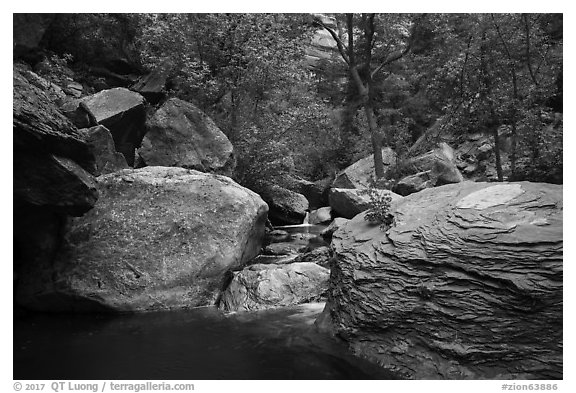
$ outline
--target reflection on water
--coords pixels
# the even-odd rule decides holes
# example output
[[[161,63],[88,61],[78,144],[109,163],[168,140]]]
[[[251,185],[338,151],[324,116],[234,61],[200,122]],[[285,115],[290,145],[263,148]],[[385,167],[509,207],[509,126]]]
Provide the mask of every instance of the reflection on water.
[[[224,315],[212,307],[185,311],[115,316],[77,315],[72,316],[28,314],[14,317],[14,379],[182,379],[186,380],[251,379],[393,379],[392,375],[371,364],[350,354],[341,342],[318,332],[313,323],[324,304],[316,303],[284,309]]]

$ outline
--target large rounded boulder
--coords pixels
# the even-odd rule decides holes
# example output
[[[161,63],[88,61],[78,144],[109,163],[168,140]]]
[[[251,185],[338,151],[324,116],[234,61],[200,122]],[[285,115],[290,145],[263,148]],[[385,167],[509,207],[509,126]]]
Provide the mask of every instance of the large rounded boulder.
[[[226,136],[217,126],[212,119],[192,104],[173,97],[165,102],[148,122],[148,130],[143,140],[139,153],[146,165],[155,166],[175,166],[193,169],[205,172],[214,172],[228,175],[232,173],[235,163],[233,152],[233,146]]]
[[[269,218],[273,225],[293,225],[302,224],[309,209],[309,202],[303,195],[298,193],[276,185],[266,185],[263,189],[260,194],[270,207]]]
[[[229,178],[180,168],[149,167],[136,170],[128,169],[98,177],[100,197],[94,208],[82,217],[71,219],[64,234],[63,243],[57,255],[34,263],[23,269],[17,292],[17,302],[29,308],[48,311],[138,311],[188,308],[213,304],[224,282],[228,270],[237,268],[257,255],[262,244],[268,207],[257,194],[240,186]]]
[[[387,232],[365,221],[363,214],[357,216],[334,233],[332,242],[335,258],[332,265],[328,303],[319,324],[344,338],[355,351],[406,378],[417,379],[460,379],[467,378],[524,379],[561,379],[563,363],[563,273],[562,186],[538,183],[480,183],[464,182],[425,190],[392,203],[391,212],[395,220]]]
[[[234,273],[234,276],[228,287],[223,293],[219,307],[225,311],[248,311],[295,305],[320,299],[326,291],[328,286],[329,270],[312,262],[300,262],[283,265],[273,264],[260,264],[252,265],[239,272]]]

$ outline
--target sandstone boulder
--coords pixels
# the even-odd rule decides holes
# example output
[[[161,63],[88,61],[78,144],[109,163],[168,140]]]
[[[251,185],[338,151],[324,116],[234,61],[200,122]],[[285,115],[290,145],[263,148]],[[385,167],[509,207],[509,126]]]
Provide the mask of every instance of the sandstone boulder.
[[[221,297],[219,307],[225,311],[246,311],[257,310],[294,305],[317,300],[325,293],[328,284],[329,270],[314,263],[306,262],[283,265],[265,264],[252,265],[239,272],[234,273],[234,277]]]
[[[166,62],[145,75],[139,78],[137,82],[130,88],[139,93],[145,97],[147,101],[153,104],[157,103],[165,97],[166,93],[165,89],[171,69],[171,63]]]
[[[328,206],[328,195],[332,182],[330,178],[323,179],[313,182],[298,178],[292,177],[285,178],[286,187],[292,191],[299,193],[305,196],[309,203],[310,209],[319,209],[317,208]]]
[[[101,91],[93,95],[81,99],[81,105],[90,115],[95,123],[104,126],[109,129],[114,139],[117,150],[124,155],[128,164],[132,166],[134,163],[134,156],[135,148],[141,144],[145,131],[145,114],[144,99],[140,94],[121,87]]]
[[[18,151],[14,156],[14,186],[13,191],[16,198],[36,206],[41,206],[74,216],[81,215],[92,208],[98,198],[98,193],[94,177],[73,161],[67,158],[53,155]]]
[[[304,196],[300,194],[276,185],[267,185],[261,195],[264,200],[269,206],[269,220],[275,225],[287,225],[302,224],[306,215],[309,206],[308,201]]]
[[[312,262],[324,267],[329,268],[330,261],[332,256],[329,246],[322,246],[302,254],[300,254],[293,260],[296,262]]]
[[[97,125],[94,119],[83,107],[81,103],[80,99],[69,97],[63,99],[58,101],[59,110],[65,116],[79,129],[92,127]]]
[[[368,224],[360,214],[335,233],[331,244],[335,255],[327,305],[320,324],[348,341],[354,351],[409,379],[462,379],[466,378],[523,379],[561,379],[563,375],[563,293],[563,273],[562,186],[539,183],[484,183],[464,182],[425,190],[393,203],[394,224],[384,233],[381,228]]]
[[[309,224],[316,225],[316,224],[320,224],[328,222],[332,220],[332,208],[330,207],[323,207],[316,210],[311,211],[309,217]]]
[[[128,169],[98,177],[98,186],[101,196],[94,208],[82,217],[71,219],[58,254],[39,263],[30,266],[20,281],[16,298],[19,304],[32,309],[48,311],[138,311],[180,309],[213,304],[224,280],[225,272],[239,266],[258,255],[264,235],[267,207],[258,195],[223,176],[207,174],[182,168],[148,167],[136,170]]]
[[[65,214],[78,215],[82,214],[93,206],[98,196],[92,175],[95,171],[94,157],[88,145],[82,138],[82,134],[60,112],[47,93],[48,86],[34,82],[37,78],[20,65],[13,65],[13,104],[14,194],[15,202],[52,209]]]
[[[301,244],[294,243],[288,242],[275,242],[277,243],[272,243],[266,246],[263,251],[263,254],[268,255],[295,255],[301,250],[306,247]]]
[[[424,171],[403,178],[395,185],[394,190],[397,193],[402,196],[406,196],[423,190],[432,187],[431,182],[431,171]]]
[[[173,97],[161,106],[148,123],[148,131],[143,141],[139,154],[147,165],[176,166],[207,172],[215,172],[223,174],[231,174],[235,164],[232,145],[224,134],[209,117],[196,107],[189,103]]]
[[[16,64],[13,67],[13,144],[15,152],[21,150],[25,151],[51,154],[72,159],[85,169],[89,171],[94,170],[94,158],[90,151],[89,146],[83,141],[82,136],[75,127],[58,109],[45,90],[29,81],[33,76],[21,66]]]
[[[365,188],[371,186],[371,182],[375,175],[373,154],[371,154],[348,167],[338,174],[333,182],[332,187],[337,188],[353,189],[354,188]],[[390,166],[396,163],[396,155],[392,149],[388,147],[382,149],[383,162],[385,171]]]
[[[342,217],[350,219],[371,207],[370,197],[362,192],[366,189],[348,189],[332,188],[329,195],[330,205],[335,212]],[[386,190],[375,190],[381,195],[390,195],[393,201],[402,198],[401,196],[390,191]]]
[[[464,179],[457,166],[455,152],[450,146],[445,143],[440,143],[438,147],[433,150],[409,160],[403,164],[404,169],[409,175],[400,180],[393,190],[399,194],[405,196],[422,190],[427,188],[462,182]]]
[[[127,169],[128,165],[124,156],[116,151],[114,141],[110,132],[105,126],[96,126],[88,129],[79,130],[84,134],[86,142],[88,143],[96,159],[96,175],[108,174],[123,169]]]

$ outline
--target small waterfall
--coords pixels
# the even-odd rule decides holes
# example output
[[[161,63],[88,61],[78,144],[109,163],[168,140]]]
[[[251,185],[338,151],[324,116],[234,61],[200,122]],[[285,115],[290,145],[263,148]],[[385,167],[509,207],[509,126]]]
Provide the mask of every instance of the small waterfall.
[[[309,219],[310,213],[308,212],[307,211],[302,225],[310,225],[309,223]]]

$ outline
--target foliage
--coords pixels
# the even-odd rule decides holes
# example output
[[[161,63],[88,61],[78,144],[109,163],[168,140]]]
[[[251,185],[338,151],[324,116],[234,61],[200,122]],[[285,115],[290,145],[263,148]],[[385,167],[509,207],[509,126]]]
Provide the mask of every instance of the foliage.
[[[563,55],[562,14],[336,14],[331,28],[343,47],[313,69],[303,61],[312,36],[319,30],[328,31],[325,26],[311,23],[313,16],[294,14],[101,14],[56,14],[42,41],[43,47],[57,54],[41,64],[45,75],[73,76],[68,69],[83,63],[94,64],[109,58],[125,59],[136,68],[150,70],[161,65],[170,68],[169,93],[194,103],[212,117],[234,145],[238,163],[235,179],[252,188],[293,175],[313,180],[330,176],[368,154],[381,144],[390,146],[396,151],[399,164],[411,155],[423,152],[443,137],[458,142],[473,133],[483,133],[508,146],[499,164],[502,179],[562,182],[562,61]],[[400,177],[404,173],[400,164],[384,177]],[[506,130],[500,141],[498,130]]]
[[[66,14],[56,14],[42,40],[42,44],[60,55],[68,53],[72,55],[75,61],[91,64],[110,58],[123,58],[137,66],[139,65],[139,57],[134,45],[135,39],[140,27],[140,16],[135,14],[96,13],[92,14],[84,13],[78,14],[68,13]]]
[[[386,192],[386,193],[379,192],[377,188],[370,187],[360,191],[360,194],[369,196],[370,200],[370,208],[365,212],[364,219],[373,224],[378,224],[383,231],[387,230],[393,221],[393,217],[390,213],[390,208],[391,198],[390,193]]]

